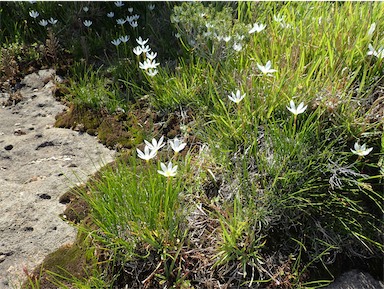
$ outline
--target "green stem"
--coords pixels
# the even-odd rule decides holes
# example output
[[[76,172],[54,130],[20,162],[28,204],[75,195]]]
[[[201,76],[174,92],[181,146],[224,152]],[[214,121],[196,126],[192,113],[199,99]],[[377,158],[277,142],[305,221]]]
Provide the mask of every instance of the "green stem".
[[[297,119],[297,115],[294,115],[294,119],[293,130],[293,134],[295,137],[296,133],[296,129]]]

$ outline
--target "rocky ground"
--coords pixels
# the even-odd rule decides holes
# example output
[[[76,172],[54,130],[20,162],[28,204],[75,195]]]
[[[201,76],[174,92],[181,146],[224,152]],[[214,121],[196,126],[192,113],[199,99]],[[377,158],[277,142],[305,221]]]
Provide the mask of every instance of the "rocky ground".
[[[26,275],[26,271],[30,271],[43,260],[45,256],[65,244],[73,242],[76,236],[76,231],[74,227],[68,224],[59,215],[65,210],[65,205],[59,203],[59,197],[71,187],[86,180],[87,176],[94,173],[103,165],[113,160],[114,152],[99,143],[97,138],[68,129],[54,128],[55,116],[66,108],[52,97],[52,89],[55,85],[55,81],[59,81],[53,70],[43,70],[25,77],[16,93],[0,93],[0,100],[0,242],[0,289],[17,288]]]

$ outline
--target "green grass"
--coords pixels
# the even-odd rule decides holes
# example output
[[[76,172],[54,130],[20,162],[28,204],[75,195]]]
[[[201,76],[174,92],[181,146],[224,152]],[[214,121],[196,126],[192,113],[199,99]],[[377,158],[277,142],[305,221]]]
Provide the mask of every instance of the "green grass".
[[[144,2],[131,5],[140,16],[139,28],[117,25],[115,20],[129,15],[127,2],[121,9],[111,3],[94,2],[85,13],[82,3],[72,3],[65,14],[53,4],[8,3],[0,8],[28,18],[25,24],[13,23],[6,17],[1,18],[3,47],[16,58],[21,55],[20,44],[46,43],[46,31],[32,23],[28,13],[31,7],[59,19],[60,25],[53,29],[60,45],[59,52],[72,54],[73,62],[68,73],[70,94],[64,97],[76,105],[107,112],[121,119],[133,109],[141,108],[151,117],[152,125],[141,115],[137,116],[140,135],[169,135],[182,137],[189,145],[178,157],[164,149],[150,162],[141,161],[132,151],[113,166],[104,170],[82,195],[90,207],[93,226],[80,225],[98,249],[96,256],[100,277],[72,281],[79,288],[104,288],[124,285],[157,288],[208,288],[209,283],[232,286],[283,286],[287,288],[318,288],[331,282],[336,271],[331,266],[340,259],[367,264],[371,261],[360,261],[361,256],[381,261],[384,251],[383,242],[383,125],[379,108],[383,79],[383,58],[367,55],[370,43],[377,51],[384,46],[383,38],[384,16],[383,3],[321,2],[213,2],[157,3],[153,11]],[[133,54],[137,36],[147,39],[152,52],[157,52],[158,73],[152,77],[138,67],[147,57]],[[170,161],[178,164],[177,176],[168,179],[159,174],[160,163]],[[374,149],[364,157],[354,155],[351,151],[357,141]],[[307,107],[303,113],[294,116],[287,108],[292,99],[296,105],[302,102]],[[128,42],[115,47],[110,41],[124,35],[131,36]],[[227,97],[238,90],[246,96],[238,104]],[[255,22],[266,25],[264,30],[250,34],[249,30]],[[275,71],[265,75],[259,67],[269,61]],[[85,18],[94,22],[88,30],[81,24]],[[106,17],[108,11],[116,12],[114,20]],[[374,22],[377,29],[368,33]],[[30,52],[30,59],[39,57]],[[178,116],[176,121],[167,114]],[[2,76],[10,74],[3,69]]]

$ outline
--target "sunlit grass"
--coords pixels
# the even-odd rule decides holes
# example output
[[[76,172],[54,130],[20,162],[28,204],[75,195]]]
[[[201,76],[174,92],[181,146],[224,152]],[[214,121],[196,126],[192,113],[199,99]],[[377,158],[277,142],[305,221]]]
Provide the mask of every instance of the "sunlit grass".
[[[120,268],[113,272],[119,280],[131,281],[123,268],[148,262],[148,272],[140,276],[140,282],[158,287],[187,288],[203,286],[202,275],[223,286],[230,278],[238,286],[266,283],[287,288],[319,288],[333,278],[332,273],[315,281],[306,274],[313,268],[327,272],[327,264],[334,262],[340,252],[351,258],[361,256],[378,259],[384,251],[382,243],[383,227],[383,124],[380,118],[373,119],[371,113],[379,102],[382,83],[383,61],[380,50],[383,45],[384,12],[382,3],[275,2],[203,3],[193,2],[163,5],[159,9],[142,4],[119,7],[112,2],[101,6],[92,3],[86,13],[81,3],[71,5],[80,22],[77,32],[67,39],[59,39],[76,58],[69,81],[69,102],[112,113],[129,111],[132,105],[156,109],[159,115],[187,110],[191,111],[193,120],[184,125],[185,115],[173,135],[185,140],[190,151],[186,154],[169,151],[154,152],[150,146],[133,148],[128,158],[103,171],[100,177],[82,195],[91,208],[91,218],[96,227],[89,231],[89,237],[104,249],[109,259],[107,263]],[[9,32],[16,31],[18,42],[45,41],[45,29],[28,25],[34,21],[27,13],[32,9],[54,14],[55,10],[47,4],[35,6],[23,3],[20,11],[28,20],[26,34],[20,32],[20,25],[7,23],[5,39],[12,41]],[[140,13],[139,29],[115,22],[136,12]],[[63,32],[75,23],[74,19],[57,16]],[[170,130],[163,117],[155,126],[158,134]],[[196,143],[188,143],[188,133],[197,139]],[[86,19],[93,22],[88,28],[82,24]],[[169,18],[156,19],[156,12]],[[113,10],[115,18],[105,16]],[[139,52],[144,49],[151,49],[149,54]],[[80,289],[82,281],[73,280]],[[93,60],[98,66],[87,66]]]

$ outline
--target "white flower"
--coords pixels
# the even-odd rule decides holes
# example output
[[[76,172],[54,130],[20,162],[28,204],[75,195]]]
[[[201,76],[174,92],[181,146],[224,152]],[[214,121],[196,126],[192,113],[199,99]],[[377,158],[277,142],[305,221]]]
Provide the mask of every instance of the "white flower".
[[[147,43],[149,39],[143,40],[140,35],[138,39],[136,39],[136,40],[139,45],[143,46]]]
[[[249,34],[251,34],[255,32],[259,32],[258,33],[265,29],[266,28],[266,24],[264,24],[254,23],[253,27],[249,30]]]
[[[144,151],[145,152],[143,152],[137,148],[138,157],[144,160],[148,161],[154,157],[156,156],[157,152],[156,150],[152,150],[147,146],[145,146]]]
[[[233,49],[236,51],[241,51],[242,47],[242,44],[240,43],[235,42],[233,45]]]
[[[111,43],[116,46],[118,46],[121,42],[121,40],[119,39],[114,39],[116,40],[112,40]]]
[[[267,62],[265,66],[263,66],[257,63],[257,67],[259,68],[261,72],[265,74],[269,74],[278,71],[274,69],[271,69],[271,62],[270,60],[268,61]]]
[[[172,162],[169,162],[167,167],[164,163],[161,163],[161,169],[163,170],[158,170],[158,173],[168,178],[176,175],[177,167],[178,167],[177,165],[173,167],[172,164]]]
[[[133,20],[137,20],[141,17],[137,14],[133,15],[132,14],[132,18]]]
[[[377,50],[374,49],[372,45],[373,44],[369,44],[368,46],[369,52],[368,50],[367,55],[373,55],[377,57],[378,58],[383,59],[384,57],[384,48],[382,47],[381,47]]]
[[[118,39],[122,42],[125,43],[129,41],[130,37],[131,36],[126,35],[124,36],[122,36]]]
[[[125,24],[126,20],[124,19],[117,19],[116,21],[118,25],[122,25]]]
[[[152,150],[158,151],[159,150],[166,144],[163,143],[164,137],[163,135],[159,140],[160,141],[155,141],[157,140],[153,138],[152,141],[152,143],[150,143],[146,140],[144,141],[147,146]]]
[[[46,26],[48,25],[48,21],[44,19],[40,20],[39,23],[40,25],[45,27]]]
[[[126,21],[130,23],[130,22],[134,21],[133,16],[127,16],[126,19]]]
[[[301,102],[296,108],[296,106],[293,100],[291,100],[290,103],[290,107],[287,106],[287,109],[296,116],[299,114],[303,113],[306,110],[307,106],[307,104],[305,107],[303,102]]]
[[[246,94],[241,95],[240,90],[238,90],[237,89],[236,94],[232,92],[231,95],[228,95],[228,98],[232,101],[238,104],[246,95]]]
[[[274,21],[279,22],[279,23],[284,21],[285,16],[283,15],[281,16],[277,15],[273,15],[273,17]]]
[[[84,6],[83,9],[84,12],[88,12],[89,10],[90,9],[86,6]]]
[[[114,12],[109,12],[108,14],[107,12],[107,17],[112,18],[114,17]]]
[[[132,26],[130,27],[136,28],[138,26],[138,22],[136,21],[132,21],[128,23]]]
[[[51,17],[48,21],[50,24],[55,25],[58,21],[58,20]]]
[[[214,35],[219,42],[223,40],[223,36],[219,35],[218,36],[215,32]]]
[[[372,35],[375,30],[376,26],[376,23],[374,23],[376,22],[372,23],[368,31],[368,35]]]
[[[231,40],[231,36],[226,36],[224,38],[223,36],[223,40],[226,42],[229,42]]]
[[[116,1],[114,2],[115,6],[120,7],[124,6],[124,3],[121,1]]]
[[[157,75],[158,71],[157,69],[150,68],[146,70],[147,75],[152,76],[150,77],[155,77],[153,76]]]
[[[139,67],[144,70],[146,70],[152,67],[151,65],[151,61],[152,60],[148,59],[143,62],[139,62]]]
[[[149,4],[148,7],[149,10],[151,11],[155,9],[155,4]]]
[[[29,14],[31,17],[36,19],[39,15],[40,14],[36,11],[33,10],[29,12]]]
[[[133,11],[133,7],[129,7],[128,10],[131,14]]]
[[[141,47],[142,46],[138,46],[134,48],[133,51],[138,57],[143,51]]]
[[[146,59],[143,63],[139,62],[139,68],[140,68],[144,70],[150,69],[150,68],[154,69],[161,63],[156,63],[156,62],[149,59]]]
[[[90,20],[86,20],[82,23],[87,27],[90,27],[92,25],[92,21]]]
[[[34,4],[38,1],[31,0],[33,1],[28,1],[31,3],[29,4]]]
[[[156,52],[147,52],[146,55],[146,57],[150,59],[150,60],[154,60],[156,58],[157,54]]]
[[[183,150],[187,144],[181,141],[176,137],[173,141],[171,139],[170,143],[171,147],[175,153],[177,153]]]
[[[365,156],[369,154],[372,150],[374,148],[366,148],[366,144],[364,144],[360,146],[358,142],[357,141],[354,145],[354,149],[355,150],[351,149],[352,153],[353,153],[359,156]]]
[[[147,53],[152,49],[148,46],[150,45],[145,45],[147,46],[141,46],[142,51],[143,53]]]

